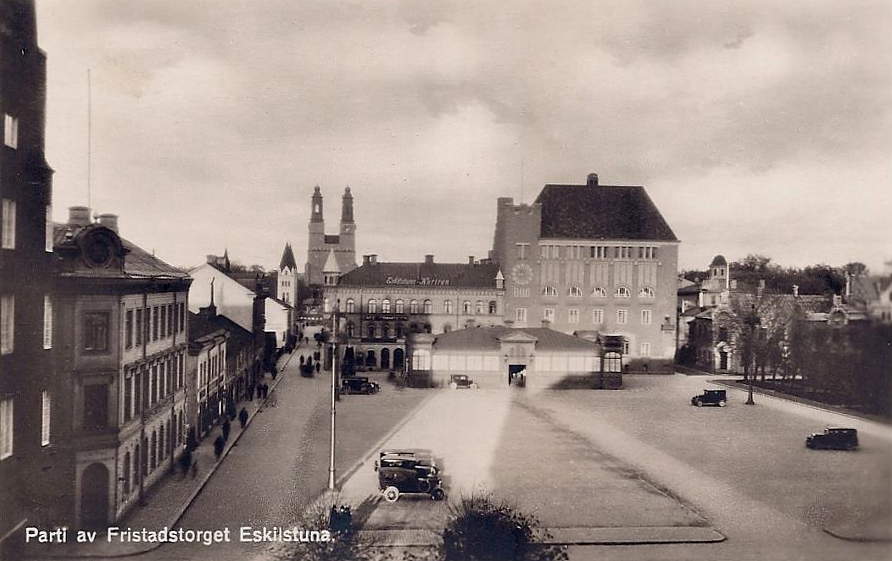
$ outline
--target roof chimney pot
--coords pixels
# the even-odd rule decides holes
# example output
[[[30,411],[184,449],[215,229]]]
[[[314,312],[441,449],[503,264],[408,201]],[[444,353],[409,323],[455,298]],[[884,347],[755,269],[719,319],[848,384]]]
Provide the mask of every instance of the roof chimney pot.
[[[598,175],[597,173],[589,173],[587,177],[587,185],[590,186],[598,186],[599,182]]]

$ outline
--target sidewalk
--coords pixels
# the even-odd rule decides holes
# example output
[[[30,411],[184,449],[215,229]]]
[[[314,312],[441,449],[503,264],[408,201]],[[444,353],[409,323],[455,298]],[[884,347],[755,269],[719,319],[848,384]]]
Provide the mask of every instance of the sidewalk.
[[[270,391],[266,399],[255,399],[239,403],[237,409],[245,408],[250,415],[243,430],[238,420],[232,422],[229,438],[219,461],[215,458],[213,445],[215,438],[223,433],[220,425],[215,425],[200,443],[192,455],[197,464],[197,477],[186,474],[184,478],[179,471],[167,474],[145,493],[145,506],[134,506],[123,520],[109,525],[138,530],[156,531],[166,527],[173,530],[182,516],[253,421],[256,415],[268,402],[274,406],[276,397],[274,391],[280,381],[288,375],[298,375],[296,368],[291,372],[284,372],[292,358],[308,345],[301,344],[290,354],[282,355],[277,364],[278,376],[274,379],[266,372],[261,382],[269,385]],[[108,542],[104,533],[97,536],[95,543],[74,543],[73,531],[69,531],[69,542],[65,544],[28,544],[25,550],[25,559],[100,558],[120,557],[138,555],[156,549],[165,544],[156,542],[132,543]]]

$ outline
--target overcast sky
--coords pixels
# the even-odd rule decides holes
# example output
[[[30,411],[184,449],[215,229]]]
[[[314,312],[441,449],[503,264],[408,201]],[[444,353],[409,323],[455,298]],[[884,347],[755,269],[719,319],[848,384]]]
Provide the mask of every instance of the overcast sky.
[[[420,261],[427,252],[446,262],[486,255],[492,244],[497,196],[531,202],[546,183],[584,183],[587,172],[598,172],[602,184],[643,185],[681,241],[680,268],[705,268],[717,252],[735,260],[749,253],[764,253],[783,266],[862,261],[879,273],[892,254],[892,2],[847,0],[581,0],[577,1],[397,0],[38,0],[39,43],[48,55],[47,159],[54,170],[54,215],[64,221],[68,206],[87,203],[87,68],[92,76],[92,206],[96,212],[119,213],[122,235],[174,265],[198,265],[206,254],[224,252],[241,263],[277,267],[285,242],[291,242],[301,268],[305,261],[310,196],[317,183],[323,190],[327,231],[336,234],[343,188],[349,184],[355,198],[358,255],[376,252],[383,261]]]

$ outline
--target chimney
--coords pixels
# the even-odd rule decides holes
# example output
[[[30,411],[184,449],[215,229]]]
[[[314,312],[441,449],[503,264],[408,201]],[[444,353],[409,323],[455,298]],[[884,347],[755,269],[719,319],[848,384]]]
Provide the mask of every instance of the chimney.
[[[434,263],[434,255],[430,254],[426,254],[428,255],[425,255],[425,259],[424,263],[429,265]]]
[[[550,329],[552,321],[544,318],[541,321],[541,327],[546,329]]]
[[[587,186],[591,187],[595,187],[599,185],[599,181],[597,173],[589,173],[587,177]]]
[[[105,213],[100,215],[99,216],[99,224],[117,233],[118,233],[118,215],[109,213]]]
[[[370,254],[369,257],[369,263],[372,265],[376,265],[377,263],[377,254]]]
[[[91,224],[90,213],[90,208],[83,206],[73,206],[69,208],[69,225],[74,226],[87,226]]]
[[[363,255],[363,265],[369,265],[370,263],[370,255]]]
[[[475,261],[475,259],[473,255],[472,255],[468,257],[468,264],[470,265],[474,265]]]

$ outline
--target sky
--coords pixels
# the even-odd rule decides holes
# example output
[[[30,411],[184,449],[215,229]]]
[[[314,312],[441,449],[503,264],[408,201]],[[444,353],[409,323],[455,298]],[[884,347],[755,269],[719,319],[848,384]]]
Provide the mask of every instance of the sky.
[[[358,256],[375,252],[381,261],[419,261],[428,253],[441,262],[464,262],[469,254],[482,258],[492,246],[497,196],[531,203],[546,183],[584,184],[587,173],[597,172],[603,185],[643,185],[680,240],[679,268],[703,270],[717,253],[734,260],[758,252],[787,267],[864,261],[875,274],[891,270],[892,242],[892,2],[853,0],[512,0],[37,0],[39,43],[48,56],[47,159],[54,170],[54,217],[64,222],[68,206],[88,204],[98,213],[118,213],[121,235],[176,266],[193,266],[226,249],[234,261],[276,268],[286,242],[292,243],[299,266],[305,264],[310,198],[316,184],[323,190],[327,233],[337,233],[342,191],[349,185],[354,197]]]

